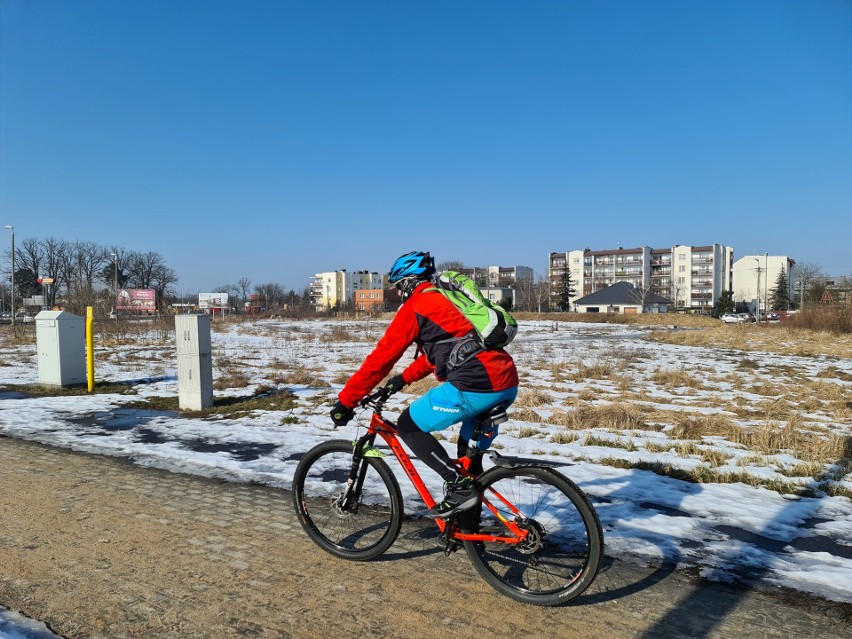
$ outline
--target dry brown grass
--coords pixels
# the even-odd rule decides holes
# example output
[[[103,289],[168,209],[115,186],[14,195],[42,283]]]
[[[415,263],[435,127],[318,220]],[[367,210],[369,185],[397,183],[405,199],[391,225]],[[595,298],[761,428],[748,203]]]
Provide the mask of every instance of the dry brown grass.
[[[584,404],[571,411],[555,410],[545,422],[574,430],[599,428],[617,430],[634,430],[646,427],[641,410],[629,404],[617,403],[615,404],[592,405]]]
[[[613,362],[605,360],[598,360],[588,364],[581,362],[573,366],[573,370],[567,374],[567,379],[578,382],[585,381],[591,379],[608,379],[614,375],[618,369]]]
[[[786,387],[764,380],[760,380],[760,381],[747,387],[747,391],[754,394],[771,397],[775,397],[784,394]]]
[[[836,379],[844,381],[852,381],[852,374],[846,372],[834,366],[830,366],[818,373],[815,377],[822,378]]]
[[[428,391],[440,385],[440,382],[432,375],[412,383],[406,387],[405,392],[419,396],[423,395]]]
[[[0,327],[0,347],[9,348],[29,345],[36,343],[36,335],[33,323],[22,326],[16,326],[16,330],[13,332],[10,325],[5,325]]]
[[[232,367],[227,367],[222,370],[213,382],[213,388],[217,390],[221,390],[239,388],[244,388],[249,385],[250,377],[244,372]]]
[[[520,408],[516,409],[513,404],[510,415],[513,420],[517,421],[532,422],[536,422],[540,423],[542,420],[542,416],[535,411],[529,408]]]
[[[768,324],[726,325],[714,320],[716,324],[712,326],[693,331],[652,331],[645,337],[649,340],[679,345],[710,348],[726,348],[747,351],[762,351],[811,357],[816,356],[828,356],[844,358],[852,358],[852,333],[838,334],[804,328],[795,329],[785,324]]]
[[[683,370],[663,370],[659,369],[651,375],[651,380],[662,386],[670,389],[674,388],[687,387],[696,389],[703,388],[703,384],[694,373]]]
[[[521,390],[516,400],[513,404],[513,408],[534,408],[550,404],[553,399],[551,394],[538,389]]]
[[[327,388],[331,385],[321,377],[318,371],[305,367],[297,365],[290,365],[280,364],[281,367],[272,371],[267,377],[271,381],[278,384],[294,386],[305,386],[313,388]]]
[[[785,324],[789,329],[804,329],[815,331],[825,332],[836,335],[852,335],[852,306],[818,306],[804,309],[790,318]]]
[[[781,426],[774,424],[766,424],[751,428],[742,428],[738,437],[734,441],[750,450],[765,454],[776,454],[787,451],[798,458],[808,462],[831,463],[849,461],[852,457],[852,437],[830,432],[822,433],[806,430],[794,419]]]
[[[567,431],[560,431],[550,436],[549,441],[550,443],[559,444],[568,444],[572,443],[576,441],[580,438],[579,434]]]
[[[611,314],[575,313],[537,313],[519,312],[512,315],[519,321],[545,321],[554,323],[561,322],[610,323],[643,326],[661,326],[698,327],[715,325],[719,321],[705,316],[669,313],[665,314],[649,314],[633,315]]]
[[[671,438],[697,440],[704,436],[717,436],[724,437],[730,440],[739,436],[741,429],[729,416],[721,414],[702,415],[698,416],[680,413],[675,413],[675,425],[668,433]]]

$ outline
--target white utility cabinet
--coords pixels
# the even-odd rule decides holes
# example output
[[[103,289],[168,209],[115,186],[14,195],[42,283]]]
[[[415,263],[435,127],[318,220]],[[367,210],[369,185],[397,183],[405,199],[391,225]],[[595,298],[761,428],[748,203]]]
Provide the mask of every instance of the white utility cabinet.
[[[41,311],[35,316],[39,378],[39,383],[46,385],[69,386],[87,383],[86,347],[85,338],[85,318],[65,311]]]
[[[211,319],[209,315],[184,314],[175,316],[175,323],[179,396],[179,408],[185,410],[199,410],[213,406],[211,334]]]

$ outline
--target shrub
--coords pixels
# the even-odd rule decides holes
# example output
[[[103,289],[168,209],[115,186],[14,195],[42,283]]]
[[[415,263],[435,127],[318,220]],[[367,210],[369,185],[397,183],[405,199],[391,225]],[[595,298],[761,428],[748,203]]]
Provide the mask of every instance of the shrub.
[[[784,323],[789,329],[807,329],[835,334],[852,334],[852,307],[844,306],[823,306],[806,308],[792,316]]]

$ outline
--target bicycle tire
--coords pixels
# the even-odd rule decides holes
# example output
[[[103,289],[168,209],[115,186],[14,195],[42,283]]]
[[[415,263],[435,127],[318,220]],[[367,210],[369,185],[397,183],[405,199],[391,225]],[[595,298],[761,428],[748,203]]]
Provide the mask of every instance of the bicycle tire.
[[[360,497],[354,508],[343,510],[337,507],[336,500],[346,488],[352,461],[353,443],[345,440],[331,440],[311,448],[298,465],[293,478],[293,497],[295,509],[303,529],[316,544],[331,554],[347,560],[366,561],[383,553],[394,543],[401,529],[403,512],[403,499],[398,483],[389,466],[380,458],[366,456],[366,475]]]
[[[495,467],[479,477],[481,492],[486,500],[494,488],[516,506],[526,519],[531,531],[530,543],[523,547],[518,544],[465,541],[464,545],[471,562],[482,577],[499,592],[524,603],[543,606],[555,606],[564,604],[581,594],[594,581],[601,564],[604,542],[600,521],[588,497],[567,477],[551,468],[533,467]],[[479,531],[505,534],[506,528],[484,505],[480,512]],[[489,499],[508,520],[516,519],[506,507],[495,499]]]

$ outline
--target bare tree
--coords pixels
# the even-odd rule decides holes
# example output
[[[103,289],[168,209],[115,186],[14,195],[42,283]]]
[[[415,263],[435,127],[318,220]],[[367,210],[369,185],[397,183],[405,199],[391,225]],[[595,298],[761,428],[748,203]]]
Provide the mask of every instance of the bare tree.
[[[686,302],[685,296],[687,287],[686,277],[678,277],[673,272],[671,279],[671,300],[676,308],[682,308]]]
[[[43,250],[42,243],[37,239],[33,238],[29,238],[20,243],[16,248],[15,252],[16,270],[26,270],[37,276],[40,274],[43,257]]]
[[[467,268],[461,260],[454,260],[450,259],[437,264],[436,269],[439,273],[445,271],[459,271],[463,269]]]
[[[244,309],[249,297],[249,293],[251,285],[251,280],[247,278],[243,277],[238,280],[236,287],[242,299],[242,308]]]
[[[515,284],[515,288],[517,295],[517,302],[516,306],[517,310],[528,311],[533,311],[533,305],[535,284],[533,278],[518,280]]]
[[[51,237],[45,240],[41,243],[44,257],[42,275],[50,277],[54,279],[54,283],[49,287],[49,300],[47,290],[45,291],[47,307],[51,307],[55,304],[57,287],[60,286],[60,274],[65,263],[65,257],[69,250],[69,245],[67,241]]]
[[[265,300],[266,309],[270,310],[274,308],[278,308],[283,305],[285,298],[284,288],[280,285],[276,283],[259,284],[255,288],[255,293]]]
[[[798,293],[799,304],[802,305],[806,301],[813,301],[812,296],[808,294],[817,283],[825,279],[825,274],[820,266],[811,262],[801,262],[796,264],[791,274],[792,284],[795,292]],[[819,287],[817,298],[821,297],[824,287]]]
[[[89,291],[93,290],[96,277],[100,272],[107,262],[109,258],[106,249],[92,242],[81,242],[77,241],[71,246],[72,260],[77,266],[79,279],[82,289]]]
[[[536,310],[540,313],[544,310],[549,310],[550,306],[551,290],[551,282],[549,276],[545,275],[540,275],[533,286],[530,301],[532,306],[534,303]]]

